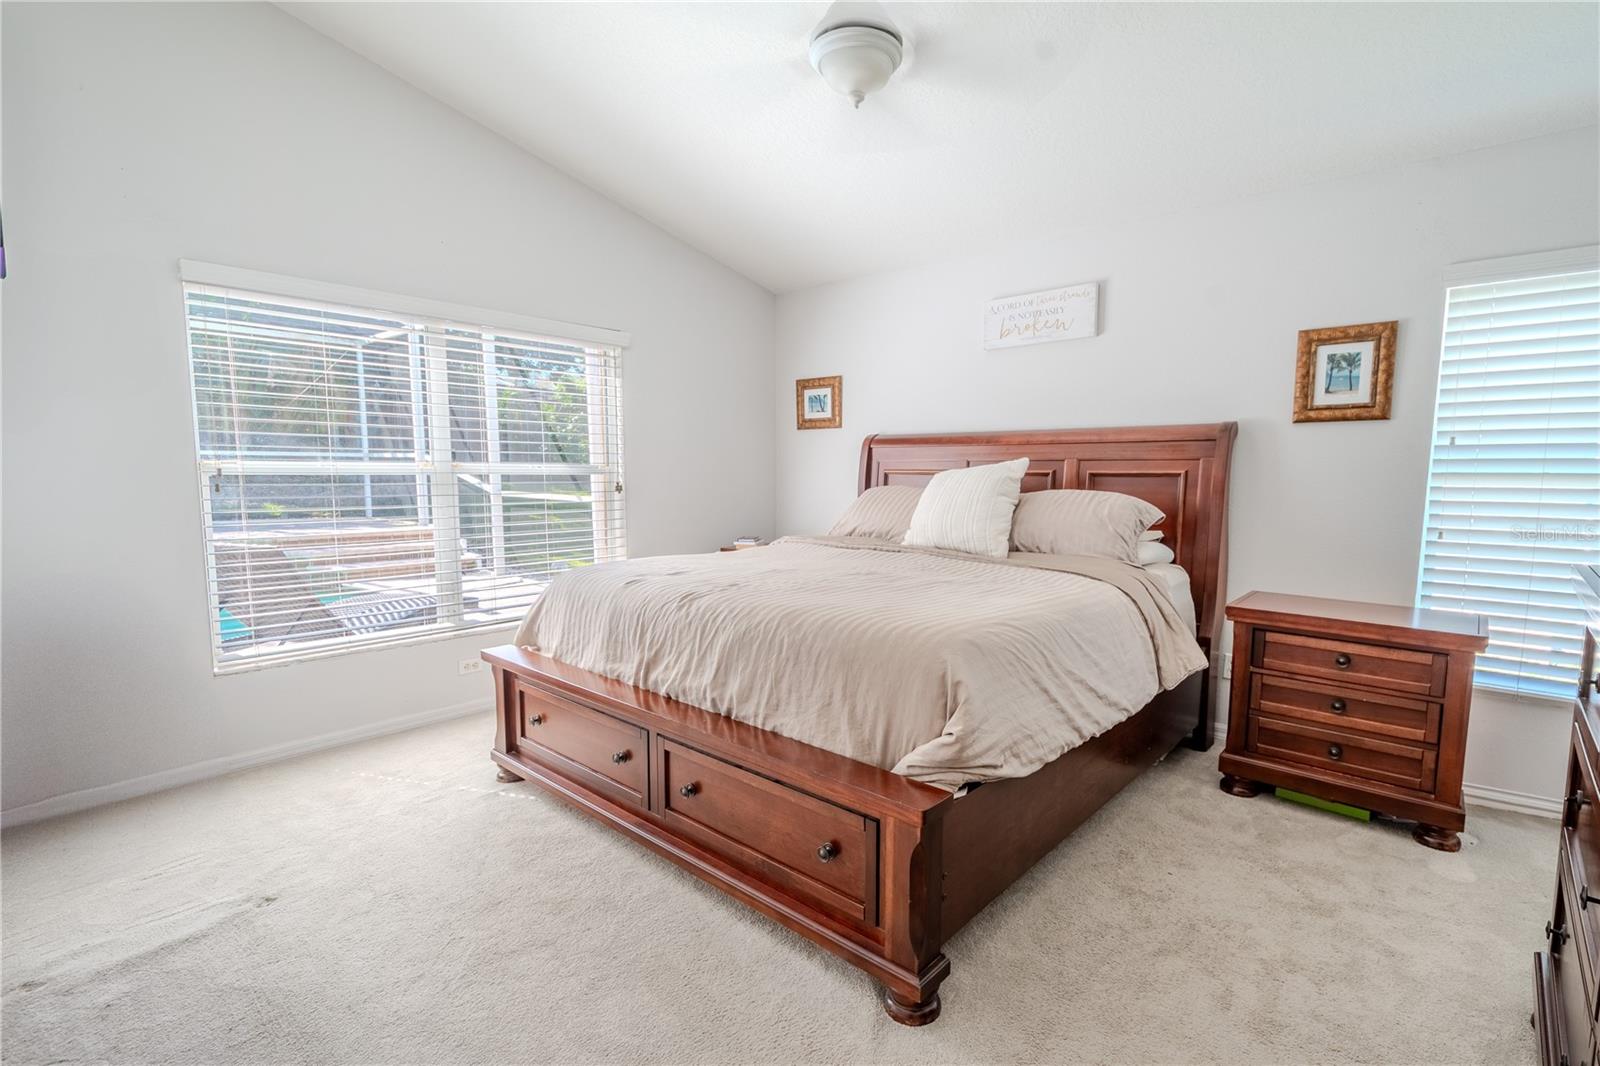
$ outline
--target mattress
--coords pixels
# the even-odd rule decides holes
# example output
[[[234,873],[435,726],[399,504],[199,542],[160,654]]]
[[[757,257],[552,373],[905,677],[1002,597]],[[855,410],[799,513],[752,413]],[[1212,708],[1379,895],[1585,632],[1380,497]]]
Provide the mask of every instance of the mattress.
[[[1190,577],[1184,568],[1174,563],[1149,564],[1142,568],[1159,579],[1170,600],[1191,634],[1197,634],[1197,618]]]
[[[770,546],[737,552],[647,558],[577,569],[558,576],[530,611],[515,640],[559,660],[942,788],[1025,775],[1137,712],[1160,690],[1173,687],[1207,664],[1190,627],[1168,597],[1169,579],[1109,558],[1020,554],[994,560],[859,538],[786,538]]]

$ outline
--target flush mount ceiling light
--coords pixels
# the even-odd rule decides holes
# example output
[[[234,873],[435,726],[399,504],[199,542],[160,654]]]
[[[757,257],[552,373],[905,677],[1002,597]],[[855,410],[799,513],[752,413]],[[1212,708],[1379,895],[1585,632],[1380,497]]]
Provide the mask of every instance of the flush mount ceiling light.
[[[825,29],[811,40],[809,55],[811,64],[831,88],[851,99],[857,109],[868,94],[883,88],[902,62],[902,38],[897,32],[879,26],[863,24],[844,24]]]

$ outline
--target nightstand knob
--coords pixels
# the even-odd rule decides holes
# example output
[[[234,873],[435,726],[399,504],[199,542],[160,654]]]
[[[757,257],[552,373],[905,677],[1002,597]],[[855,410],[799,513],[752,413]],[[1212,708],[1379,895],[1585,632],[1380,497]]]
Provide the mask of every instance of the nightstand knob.
[[[627,750],[623,750],[615,753],[611,757],[611,761],[615,764],[622,764],[628,762],[631,758],[631,752]]]
[[[528,717],[528,725],[531,727],[539,726],[543,721],[542,715],[535,714]]]
[[[695,782],[689,782],[679,789],[680,795],[686,797],[691,797],[697,794],[699,790],[699,785]]]
[[[1341,669],[1348,668],[1351,664],[1351,658],[1348,654],[1340,653],[1335,656],[1334,660],[1335,666]]]
[[[1347,707],[1345,699],[1339,698],[1334,698],[1330,704],[1330,709],[1335,713],[1344,713]]]
[[[1333,744],[1328,747],[1328,754],[1329,758],[1336,761],[1341,759],[1343,754],[1341,745]]]

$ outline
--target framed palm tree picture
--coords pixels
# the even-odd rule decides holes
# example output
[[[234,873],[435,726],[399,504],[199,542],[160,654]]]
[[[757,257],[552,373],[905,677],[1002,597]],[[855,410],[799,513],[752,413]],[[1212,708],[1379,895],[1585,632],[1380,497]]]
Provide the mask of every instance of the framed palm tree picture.
[[[842,376],[837,376],[802,379],[796,380],[796,417],[797,429],[841,428],[842,422]]]
[[[1342,327],[1304,330],[1299,333],[1293,422],[1324,421],[1374,420],[1389,419],[1398,322],[1391,321]]]

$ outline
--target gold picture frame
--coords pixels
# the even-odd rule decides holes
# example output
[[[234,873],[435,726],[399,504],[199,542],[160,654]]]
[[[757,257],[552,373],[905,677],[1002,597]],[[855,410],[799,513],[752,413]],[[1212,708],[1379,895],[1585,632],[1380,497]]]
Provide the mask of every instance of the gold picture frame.
[[[840,428],[842,421],[842,376],[835,376],[800,379],[796,380],[796,428],[802,430],[832,428]]]
[[[1390,418],[1391,399],[1398,321],[1392,321],[1299,331],[1293,416],[1293,422],[1384,420]]]

